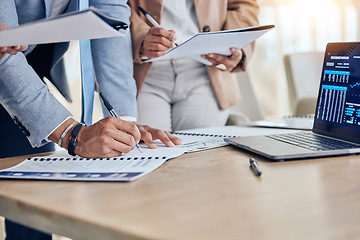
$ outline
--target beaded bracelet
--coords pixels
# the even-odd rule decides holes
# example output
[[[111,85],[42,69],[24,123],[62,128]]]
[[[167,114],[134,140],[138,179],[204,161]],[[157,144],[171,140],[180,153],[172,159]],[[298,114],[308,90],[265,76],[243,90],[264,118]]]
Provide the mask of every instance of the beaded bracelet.
[[[75,156],[76,155],[74,151],[75,146],[77,146],[77,143],[76,143],[79,132],[84,125],[79,123],[75,126],[75,127],[71,133],[71,135],[68,142],[68,153],[73,156]]]
[[[62,142],[67,133],[69,132],[71,128],[77,124],[79,123],[75,121],[69,125],[64,131],[61,135],[59,140],[58,143],[59,146],[62,147]]]

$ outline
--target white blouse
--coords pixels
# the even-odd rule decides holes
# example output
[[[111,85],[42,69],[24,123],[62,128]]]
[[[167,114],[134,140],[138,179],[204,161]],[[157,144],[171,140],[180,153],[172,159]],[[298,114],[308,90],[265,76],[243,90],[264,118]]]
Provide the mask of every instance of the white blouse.
[[[160,25],[164,28],[168,30],[174,30],[177,38],[176,42],[180,44],[199,32],[198,22],[197,22],[194,4],[194,0],[163,0],[163,11]]]

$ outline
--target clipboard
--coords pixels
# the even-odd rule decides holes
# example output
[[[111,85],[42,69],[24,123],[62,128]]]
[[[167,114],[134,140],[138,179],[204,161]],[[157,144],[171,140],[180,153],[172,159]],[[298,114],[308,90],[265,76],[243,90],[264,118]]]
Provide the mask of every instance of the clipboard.
[[[244,28],[212,32],[199,33],[190,38],[186,41],[176,47],[169,50],[162,56],[156,58],[148,59],[143,60],[143,62],[150,62],[180,58],[191,58],[200,62],[207,65],[211,65],[213,64],[200,56],[203,54],[215,53],[219,54],[229,56],[231,55],[230,48],[235,46],[237,49],[241,49],[254,41],[261,36],[275,27],[274,25],[262,25],[264,26],[259,26]]]
[[[49,43],[62,42],[66,42],[71,40],[92,39],[123,36],[128,33],[129,29],[127,24],[118,20],[109,17],[93,7],[91,7],[85,10],[74,12],[57,16],[53,18],[47,18],[23,24],[17,27],[2,31],[0,31],[0,46],[28,45]]]

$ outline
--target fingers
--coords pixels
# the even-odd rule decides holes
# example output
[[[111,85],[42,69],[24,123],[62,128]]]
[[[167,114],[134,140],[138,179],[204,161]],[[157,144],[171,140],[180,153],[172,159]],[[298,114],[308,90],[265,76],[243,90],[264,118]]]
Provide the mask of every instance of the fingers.
[[[0,24],[0,31],[8,29],[8,27],[2,24]]]
[[[162,131],[161,136],[157,137],[161,140],[162,138],[166,139],[165,138],[170,140],[170,142],[176,145],[180,145],[182,144],[182,140],[179,138],[174,136],[168,132],[166,131]],[[165,133],[166,137],[162,135]],[[164,144],[167,146],[169,145]],[[162,142],[164,142],[163,140]]]
[[[83,127],[79,133],[77,141],[78,145],[75,148],[75,153],[81,156],[88,157],[110,157],[119,156],[123,153],[127,153],[134,149],[136,143],[140,141],[140,134],[139,130],[135,124],[130,122],[124,121],[120,119],[112,117],[108,117],[92,125],[87,127]]]
[[[22,46],[18,45],[19,46],[7,47],[0,47],[0,59],[6,55],[7,54],[15,55],[20,51],[24,51],[28,48],[27,44],[26,46]]]
[[[11,53],[9,52],[13,49],[10,47],[0,47],[0,59],[4,57],[9,53]]]
[[[169,40],[171,43],[171,41],[175,41],[176,39],[175,35],[175,31],[173,30],[167,30],[163,28],[155,27],[151,27],[148,34],[150,33],[151,35],[164,37],[165,38]]]
[[[201,56],[211,62],[214,66],[217,66],[220,70],[224,71],[228,71],[230,72],[238,65],[242,58],[242,52],[238,50],[235,48],[231,48],[230,50],[232,54],[229,56],[222,55],[218,54],[212,53],[205,55],[203,55]]]
[[[28,45],[22,45],[18,46],[18,51],[24,51],[28,49]]]
[[[0,59],[2,58],[7,54],[15,55],[20,51],[25,51],[28,47],[27,45],[23,45],[23,46],[18,45],[16,46],[0,47]],[[8,29],[8,27],[4,25],[0,24],[0,31]]]
[[[85,157],[112,157],[119,156],[123,153],[127,153],[131,151],[140,140],[143,140],[150,149],[158,148],[154,142],[154,139],[159,139],[168,147],[172,147],[175,145],[181,145],[183,141],[179,138],[174,136],[168,132],[157,129],[144,125],[139,125],[113,117],[107,117],[90,126],[85,126],[81,128],[77,138],[77,145],[74,150],[76,154]]]
[[[110,120],[115,121],[117,129],[120,131],[118,132],[123,132],[124,132],[131,136],[130,137],[134,139],[135,143],[139,143],[141,138],[141,135],[139,130],[136,124],[132,122],[121,120],[120,119],[120,122],[118,118],[111,117]],[[121,133],[121,137],[123,134]]]
[[[171,41],[172,47],[174,47],[178,46],[175,42],[177,38],[176,37],[175,31],[173,30],[168,30],[170,34],[169,37],[171,38],[169,38]]]
[[[7,54],[5,53],[0,52],[0,59],[1,59]]]
[[[140,125],[138,125],[138,129],[140,130],[141,136],[141,140],[144,141],[145,144],[151,149],[156,149],[157,147],[158,146],[154,143],[153,139],[152,134],[145,129],[144,126]]]
[[[7,54],[15,55],[20,51],[24,51],[29,47],[26,45],[22,46],[18,45],[16,46],[0,47],[0,59],[4,57]],[[0,24],[0,31],[8,29],[8,27],[4,25]]]
[[[169,133],[169,132],[158,129],[152,128],[148,126],[144,125],[138,125],[138,127],[141,133],[141,138],[149,148],[157,148],[157,147],[153,141],[153,140],[158,139],[168,147],[172,147],[175,145],[179,145],[183,144],[181,139],[176,137]]]
[[[77,146],[75,146],[75,153],[84,157],[112,157],[119,156],[123,153],[127,153],[131,151],[140,140],[143,140],[148,147],[152,149],[157,148],[156,144],[154,143],[154,139],[158,139],[168,147],[171,147],[182,144],[181,139],[174,136],[168,132],[142,125],[137,125],[131,122],[124,121],[118,118],[112,117],[107,117],[90,126],[86,126],[81,129],[78,135],[77,142]]]
[[[170,31],[164,30],[166,29],[155,27],[151,27],[153,28],[150,28],[148,33],[145,37],[143,44],[143,51],[145,56],[151,58],[162,56],[168,50],[173,47],[174,47],[173,42],[176,38],[175,36],[175,32],[171,30]]]
[[[7,47],[7,53],[12,55],[16,55],[19,51],[21,47],[19,46],[16,46],[12,47]]]

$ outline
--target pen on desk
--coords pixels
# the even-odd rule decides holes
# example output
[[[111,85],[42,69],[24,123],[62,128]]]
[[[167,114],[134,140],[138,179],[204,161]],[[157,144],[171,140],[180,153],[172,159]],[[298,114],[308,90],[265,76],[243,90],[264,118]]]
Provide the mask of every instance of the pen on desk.
[[[156,27],[161,27],[155,19],[147,12],[141,7],[140,6],[138,7],[139,9],[150,22]],[[173,43],[175,46],[179,46],[178,45],[174,40]]]
[[[112,106],[102,93],[100,91],[99,95],[101,99],[102,99],[105,106],[109,112],[113,117],[119,118],[121,119],[117,114]],[[136,143],[136,146],[139,151],[142,152],[140,149],[140,147],[138,143]]]
[[[257,161],[255,159],[251,158],[249,159],[250,165],[250,166],[254,172],[256,176],[260,176],[262,173],[259,168],[258,165]]]

